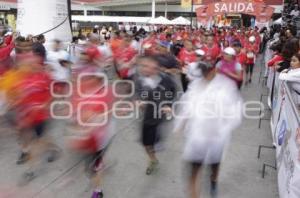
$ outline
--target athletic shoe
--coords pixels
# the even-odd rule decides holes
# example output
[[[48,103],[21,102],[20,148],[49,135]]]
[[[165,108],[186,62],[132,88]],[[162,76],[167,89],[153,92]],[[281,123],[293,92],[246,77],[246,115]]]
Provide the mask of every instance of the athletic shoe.
[[[48,156],[47,159],[48,163],[52,163],[53,162],[57,159],[58,159],[59,155],[59,151],[55,150],[52,150],[48,152]]]
[[[146,175],[151,175],[158,167],[158,163],[160,162],[156,161],[151,161],[149,165],[146,170]]]
[[[19,186],[24,186],[28,184],[30,182],[36,178],[36,174],[35,173],[31,171],[32,172],[25,172],[22,176],[20,183],[19,181]]]
[[[102,191],[98,192],[100,191],[94,191],[91,198],[103,198],[104,196]]]
[[[25,152],[22,152],[18,158],[17,162],[15,163],[18,165],[20,165],[26,163],[29,159],[29,153]]]

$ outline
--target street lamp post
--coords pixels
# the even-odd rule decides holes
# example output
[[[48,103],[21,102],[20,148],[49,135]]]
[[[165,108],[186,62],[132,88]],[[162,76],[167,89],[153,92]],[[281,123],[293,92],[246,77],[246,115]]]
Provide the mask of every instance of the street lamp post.
[[[152,0],[152,18],[155,18],[155,14],[156,10],[155,0]]]

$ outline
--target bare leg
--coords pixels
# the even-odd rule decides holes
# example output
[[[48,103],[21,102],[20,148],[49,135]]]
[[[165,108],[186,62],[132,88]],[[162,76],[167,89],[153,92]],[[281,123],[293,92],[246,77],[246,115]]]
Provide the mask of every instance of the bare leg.
[[[218,188],[217,183],[218,179],[219,171],[220,164],[214,164],[212,165],[211,166],[212,173],[211,176],[211,185],[210,190],[211,196],[212,198],[216,198],[218,195]]]
[[[153,146],[145,146],[145,149],[147,154],[150,159],[150,161],[158,161],[156,156],[155,151]]]
[[[200,191],[198,177],[201,171],[201,165],[199,164],[192,164],[191,173],[189,180],[189,188],[188,186],[189,190],[190,198],[200,198]]]
[[[158,164],[158,160],[155,154],[155,151],[153,146],[145,146],[145,149],[150,159],[150,162],[148,167],[147,168],[146,173],[147,175],[151,175],[156,168],[157,168]]]

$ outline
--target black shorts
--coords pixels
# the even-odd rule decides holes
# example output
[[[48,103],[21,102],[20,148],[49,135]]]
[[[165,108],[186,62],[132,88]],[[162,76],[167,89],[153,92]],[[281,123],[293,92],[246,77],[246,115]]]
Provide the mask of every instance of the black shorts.
[[[247,64],[246,67],[247,65],[246,70],[247,75],[249,72],[252,73],[253,73],[254,68],[254,64]]]
[[[157,127],[158,129],[158,125],[150,125],[144,124],[142,128],[142,137],[141,137],[143,145],[146,146],[153,146],[159,141],[158,132]]]

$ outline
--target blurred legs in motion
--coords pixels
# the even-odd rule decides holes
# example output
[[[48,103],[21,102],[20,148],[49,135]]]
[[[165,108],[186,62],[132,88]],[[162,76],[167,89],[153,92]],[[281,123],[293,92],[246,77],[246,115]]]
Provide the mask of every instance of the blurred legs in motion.
[[[201,175],[202,165],[202,163],[194,162],[193,161],[190,165],[190,172],[188,180],[188,186],[189,194],[190,198],[200,198],[201,191],[199,175]],[[213,164],[211,165],[210,166],[211,170],[210,187],[210,192],[211,198],[217,198],[218,193],[217,184],[218,177],[220,164]]]
[[[158,159],[157,159],[155,150],[154,145],[158,143],[159,140],[157,135],[157,127],[156,125],[152,125],[144,124],[142,134],[142,141],[146,152],[149,158],[149,164],[146,170],[146,173],[147,175],[151,175],[157,168],[158,164]]]

